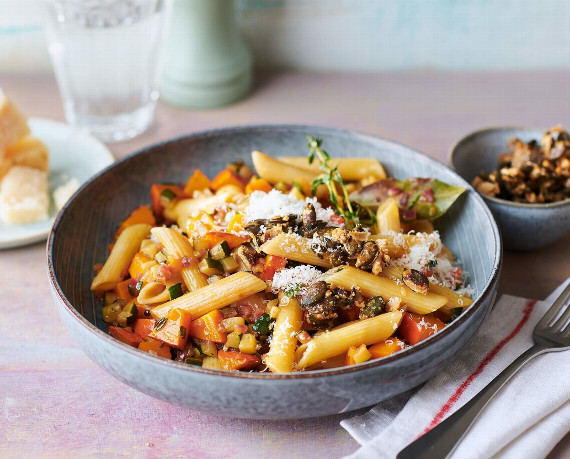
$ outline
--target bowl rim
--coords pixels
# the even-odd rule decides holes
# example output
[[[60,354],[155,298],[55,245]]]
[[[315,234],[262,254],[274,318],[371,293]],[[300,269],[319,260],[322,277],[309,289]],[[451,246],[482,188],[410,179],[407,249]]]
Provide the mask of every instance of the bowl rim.
[[[351,130],[324,126],[295,124],[256,124],[222,127],[185,134],[144,147],[118,160],[99,172],[84,183],[64,206],[57,215],[49,235],[46,250],[48,277],[52,291],[52,296],[57,296],[59,303],[81,326],[120,351],[170,369],[226,378],[235,378],[258,381],[269,380],[313,379],[338,375],[345,375],[369,370],[408,358],[434,343],[442,340],[474,314],[492,292],[494,286],[498,281],[503,261],[503,240],[497,224],[488,207],[471,185],[454,170],[441,161],[405,145],[382,137]],[[495,257],[485,286],[471,306],[448,326],[425,340],[391,355],[350,366],[287,373],[249,372],[209,369],[151,355],[118,341],[86,319],[71,303],[64,294],[55,276],[53,261],[54,242],[61,222],[72,203],[82,192],[110,170],[120,164],[134,160],[150,151],[168,144],[186,140],[223,134],[227,135],[233,132],[275,130],[291,130],[309,132],[311,130],[331,133],[343,136],[355,136],[359,139],[375,145],[386,144],[404,149],[444,168],[458,179],[479,203],[484,214],[491,226],[494,237]]]
[[[455,154],[462,144],[475,137],[501,131],[514,131],[545,132],[538,129],[518,126],[498,126],[494,127],[483,128],[473,131],[462,137],[454,143],[453,143],[448,152],[448,165],[453,171],[457,172],[454,160]],[[547,209],[563,207],[570,205],[570,198],[558,201],[547,203],[521,203],[485,195],[475,190],[475,192],[485,200],[495,204],[524,209]]]

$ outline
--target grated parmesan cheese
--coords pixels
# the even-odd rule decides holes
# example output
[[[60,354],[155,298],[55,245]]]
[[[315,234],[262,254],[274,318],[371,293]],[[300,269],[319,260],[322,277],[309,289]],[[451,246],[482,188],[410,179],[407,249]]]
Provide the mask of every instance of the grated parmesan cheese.
[[[275,273],[272,284],[272,292],[277,293],[281,290],[286,290],[295,288],[300,286],[299,294],[303,292],[305,288],[315,283],[323,278],[323,273],[313,266],[307,265],[300,265],[295,267],[284,269],[276,273]]]
[[[335,214],[333,210],[329,208],[323,208],[316,198],[306,198],[303,200],[299,200],[288,194],[284,194],[278,190],[274,189],[267,193],[260,191],[254,191],[249,198],[249,205],[245,217],[245,221],[252,221],[262,219],[268,219],[279,216],[294,215],[301,216],[304,208],[309,202],[314,206],[317,220],[325,221],[328,226],[339,226],[331,221],[331,217]]]
[[[429,281],[435,283],[454,289],[456,284],[453,274],[455,267],[442,253],[443,246],[438,230],[431,233],[416,233],[419,242],[408,247],[408,252],[399,258],[394,258],[390,263],[394,265],[405,266],[423,272],[430,261],[435,260],[437,263],[433,270],[433,274],[429,277]],[[400,245],[400,241],[394,240],[395,244]]]

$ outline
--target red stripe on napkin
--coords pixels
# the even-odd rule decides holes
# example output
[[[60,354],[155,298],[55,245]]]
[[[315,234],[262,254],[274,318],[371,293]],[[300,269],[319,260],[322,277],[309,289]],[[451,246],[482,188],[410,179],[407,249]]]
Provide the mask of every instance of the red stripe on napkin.
[[[471,383],[485,368],[505,345],[517,335],[528,320],[537,300],[530,300],[525,306],[522,317],[512,332],[497,344],[484,358],[473,373],[469,376],[466,379],[449,398],[422,433],[420,436],[423,435],[436,426],[441,422]]]

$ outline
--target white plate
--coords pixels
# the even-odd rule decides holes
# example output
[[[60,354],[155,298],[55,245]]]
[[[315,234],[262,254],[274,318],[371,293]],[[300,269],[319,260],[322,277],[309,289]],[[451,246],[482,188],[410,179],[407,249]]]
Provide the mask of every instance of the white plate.
[[[21,246],[41,241],[46,239],[58,210],[56,209],[51,195],[56,188],[72,178],[76,178],[79,183],[83,183],[97,172],[114,162],[114,157],[104,144],[95,138],[65,124],[41,118],[30,118],[28,122],[33,135],[37,137],[45,143],[49,152],[49,166],[50,170],[49,181],[50,196],[51,200],[48,219],[25,225],[11,225],[0,221],[0,249]]]

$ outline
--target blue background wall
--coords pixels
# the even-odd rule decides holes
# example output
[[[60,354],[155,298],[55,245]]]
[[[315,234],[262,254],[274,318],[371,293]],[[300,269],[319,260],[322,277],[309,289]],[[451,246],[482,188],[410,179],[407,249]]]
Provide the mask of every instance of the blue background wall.
[[[490,70],[570,68],[570,1],[566,0],[235,0],[239,24],[254,54],[257,68],[329,71],[387,71],[414,68],[426,68],[464,70]],[[50,71],[43,35],[41,9],[38,0],[0,0],[0,71],[33,72]]]

